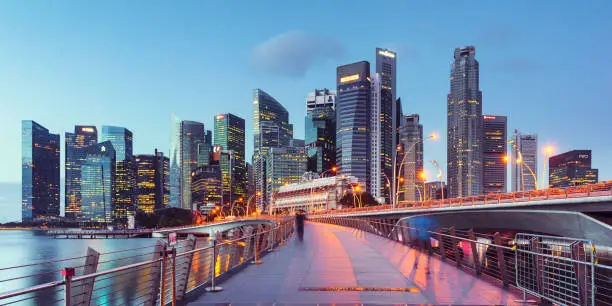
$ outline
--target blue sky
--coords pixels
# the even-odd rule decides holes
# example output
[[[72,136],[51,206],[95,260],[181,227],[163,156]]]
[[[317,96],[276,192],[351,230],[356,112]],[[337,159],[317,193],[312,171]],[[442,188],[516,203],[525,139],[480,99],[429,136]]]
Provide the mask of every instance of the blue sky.
[[[612,85],[612,39],[612,1],[598,1],[370,1],[175,1],[0,1],[0,144],[0,182],[20,182],[20,120],[31,119],[62,135],[76,124],[115,125],[127,127],[134,133],[134,153],[151,153],[155,147],[168,152],[171,112],[184,119],[202,121],[211,129],[214,114],[232,112],[247,120],[247,150],[252,151],[252,90],[260,87],[275,97],[288,109],[297,137],[302,138],[305,96],[315,88],[335,88],[335,66],[361,60],[374,61],[376,46],[398,51],[397,92],[402,99],[405,113],[419,113],[426,133],[436,131],[445,137],[446,121],[446,95],[449,89],[449,72],[454,47],[474,44],[481,69],[480,77],[484,112],[509,116],[509,132],[515,129],[539,135],[541,145],[552,144],[557,152],[573,149],[592,148],[594,167],[600,168],[600,179],[612,179],[612,164],[606,160],[612,153],[612,141],[607,135],[611,127],[610,89]],[[425,144],[425,159],[446,163],[446,141],[443,137],[441,142]],[[427,172],[435,170],[428,164]]]

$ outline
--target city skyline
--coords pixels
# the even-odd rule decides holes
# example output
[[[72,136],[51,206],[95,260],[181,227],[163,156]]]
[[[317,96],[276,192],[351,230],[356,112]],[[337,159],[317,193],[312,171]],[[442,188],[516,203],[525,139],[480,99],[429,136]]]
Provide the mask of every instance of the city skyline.
[[[443,114],[438,110],[444,106],[444,99],[426,99],[427,104],[436,105],[437,112],[432,109],[424,110],[420,104],[418,97],[424,94],[444,95],[447,90],[447,83],[432,90],[416,90],[406,81],[425,72],[422,66],[435,59],[436,66],[443,65],[445,69],[435,70],[443,72],[432,75],[428,72],[429,78],[421,78],[427,82],[446,82],[450,63],[449,54],[453,48],[472,43],[479,49],[478,58],[481,64],[481,87],[485,96],[485,112],[509,116],[508,130],[518,128],[522,131],[539,135],[540,149],[548,142],[554,146],[556,152],[566,151],[577,148],[587,147],[596,152],[593,164],[601,170],[601,180],[610,179],[610,170],[606,171],[607,166],[602,160],[611,151],[609,146],[586,142],[579,137],[580,128],[577,132],[570,131],[561,123],[561,119],[552,122],[546,121],[539,127],[530,122],[535,122],[533,113],[550,115],[553,119],[564,118],[563,110],[556,110],[549,105],[545,112],[522,112],[520,108],[514,108],[507,99],[495,99],[495,95],[506,92],[510,86],[499,80],[500,76],[493,73],[500,62],[492,59],[499,54],[499,41],[492,40],[478,43],[478,39],[461,38],[467,42],[455,42],[459,38],[452,38],[445,42],[443,46],[426,45],[426,47],[435,49],[434,55],[425,59],[418,51],[421,61],[411,61],[408,57],[411,51],[391,41],[370,43],[374,39],[365,33],[363,38],[356,42],[359,46],[352,55],[345,54],[341,58],[329,60],[325,63],[317,65],[306,73],[299,83],[305,83],[310,90],[301,90],[305,85],[299,85],[290,89],[291,95],[281,88],[289,82],[296,82],[295,76],[286,76],[282,78],[268,76],[264,76],[261,81],[249,83],[255,85],[235,90],[242,96],[247,95],[244,99],[232,99],[232,103],[226,103],[222,107],[212,108],[220,111],[203,111],[199,114],[185,119],[200,121],[204,122],[207,126],[212,126],[214,114],[229,112],[237,108],[236,114],[244,118],[247,124],[246,131],[251,130],[249,126],[251,122],[250,113],[245,107],[250,100],[249,96],[253,88],[259,87],[271,93],[282,103],[287,106],[291,114],[292,122],[296,128],[296,137],[303,138],[303,128],[300,123],[300,118],[304,111],[302,102],[307,93],[314,87],[328,87],[333,88],[333,71],[335,67],[352,60],[364,59],[374,63],[371,49],[377,47],[388,48],[397,51],[403,60],[399,62],[398,67],[399,84],[397,97],[404,97],[403,107],[406,113],[420,113],[425,131],[435,130],[439,132],[444,132],[444,125],[431,124]],[[153,120],[149,123],[144,123],[139,120],[134,120],[126,116],[126,113],[136,119],[136,113],[127,111],[123,114],[114,114],[111,118],[106,111],[102,111],[101,115],[106,114],[106,119],[87,119],[89,115],[85,112],[66,111],[66,115],[59,116],[61,123],[54,119],[45,119],[48,114],[42,114],[35,108],[29,116],[23,110],[19,111],[18,100],[14,101],[17,110],[9,109],[9,114],[15,115],[19,119],[31,119],[39,122],[53,131],[70,131],[74,124],[94,124],[98,126],[109,124],[126,127],[133,131],[136,139],[134,153],[148,152],[151,148],[158,147],[161,151],[168,152],[167,138],[163,136],[170,133],[166,123],[151,129],[146,128],[154,124]],[[257,41],[250,42],[254,53],[259,50],[257,46],[266,46],[266,40],[271,44],[283,42],[287,37],[282,33],[294,33],[287,29],[276,29],[266,32],[265,37],[258,37]],[[1,158],[12,162],[2,161],[8,170],[0,179],[4,182],[19,182],[20,170],[14,161],[19,155],[19,150],[15,152],[5,152],[7,158]],[[559,101],[553,88],[562,87],[559,84],[552,88],[544,86],[531,93],[536,95],[521,95],[521,100],[529,100],[534,101],[537,96],[540,105],[547,105],[546,100]],[[445,146],[429,144],[430,148],[425,150],[443,165],[445,158],[439,157],[446,154]],[[16,121],[12,119],[3,124],[9,144],[14,137],[11,132],[18,131],[19,122],[9,126],[8,123]],[[304,28],[301,33],[309,35],[318,35],[317,33],[324,35],[329,35],[330,41],[335,41],[332,31]],[[170,111],[159,111],[157,107],[153,112],[153,118],[162,116],[167,123]],[[115,100],[111,99],[107,102],[113,105],[130,97],[130,91],[124,91],[125,98]],[[515,71],[507,67],[506,72],[513,76],[512,81],[519,77]],[[321,79],[326,81],[312,81],[311,74],[324,75]],[[253,152],[247,135],[247,149],[246,158]],[[179,114],[186,113],[189,108],[181,108],[173,110]],[[471,32],[476,37],[484,32],[480,29]],[[554,19],[558,21],[564,13],[557,12]],[[291,34],[290,37],[297,37],[298,41],[304,34]],[[34,99],[35,104],[43,103],[44,99]],[[3,100],[14,102],[4,94]],[[548,72],[538,71],[538,75],[552,73]],[[427,172],[432,173],[431,167],[426,166]],[[587,99],[584,103],[596,103]],[[514,29],[510,29],[510,32],[521,32]],[[567,137],[566,134],[574,134],[574,137]],[[500,35],[502,40],[510,38]],[[551,97],[543,100],[542,95]],[[512,36],[518,33],[510,34],[506,33],[506,36]],[[592,115],[597,118],[600,114],[596,113]],[[593,22],[602,22],[595,18]],[[192,115],[198,112],[188,111]],[[56,99],[62,96],[55,94]],[[211,101],[204,104],[210,106]],[[62,86],[69,88],[67,83]],[[420,38],[414,38],[416,43]],[[600,100],[605,96],[600,94]],[[445,54],[439,58],[438,54]],[[75,116],[68,116],[71,112]],[[62,165],[64,159],[62,151]],[[575,37],[571,40],[580,40]],[[569,71],[563,74],[570,75]],[[5,22],[11,22],[10,18]],[[582,48],[579,52],[585,52]],[[588,130],[582,130],[583,134]],[[541,162],[538,168],[542,168]],[[62,103],[58,104],[61,109]],[[579,9],[577,13],[583,12]],[[64,128],[65,124],[70,126]],[[142,104],[142,101],[135,104]],[[387,40],[389,35],[385,35]],[[64,180],[62,171],[62,181]]]

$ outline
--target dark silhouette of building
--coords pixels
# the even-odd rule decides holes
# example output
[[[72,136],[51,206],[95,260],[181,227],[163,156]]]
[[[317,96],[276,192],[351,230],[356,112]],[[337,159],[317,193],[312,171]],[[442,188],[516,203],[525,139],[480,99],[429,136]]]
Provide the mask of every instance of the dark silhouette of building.
[[[549,184],[551,188],[563,188],[588,184],[593,184],[598,182],[598,169],[591,168],[591,150],[573,150],[549,158]]]
[[[307,114],[305,118],[305,146],[308,157],[308,161],[307,170],[319,174],[329,170],[336,164],[336,133],[335,92],[331,92],[327,89],[316,90],[308,95],[307,102]],[[318,104],[317,99],[321,101]]]
[[[136,172],[137,194],[137,205],[138,209],[150,213],[156,210],[161,209],[166,207],[169,196],[169,188],[168,183],[169,179],[168,174],[169,159],[156,149],[153,155],[135,155],[135,161],[137,168]]]
[[[483,170],[484,194],[495,193],[507,193],[507,187],[506,183],[507,179],[508,156],[507,155],[507,116],[483,115],[483,155],[484,165]]]
[[[57,219],[60,213],[60,139],[59,134],[53,134],[41,125],[31,120],[22,120],[22,222],[33,222]]]

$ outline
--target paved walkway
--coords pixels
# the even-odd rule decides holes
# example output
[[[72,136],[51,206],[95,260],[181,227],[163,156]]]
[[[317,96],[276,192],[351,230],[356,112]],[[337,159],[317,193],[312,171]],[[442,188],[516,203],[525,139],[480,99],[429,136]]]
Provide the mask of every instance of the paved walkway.
[[[303,242],[294,237],[287,245],[263,257],[263,264],[249,266],[222,284],[224,291],[216,293],[207,293],[191,304],[198,305],[229,303],[287,304],[338,303],[403,304],[437,304],[472,305],[515,304],[514,300],[522,298],[522,293],[503,289],[499,286],[482,278],[477,278],[470,274],[455,267],[453,263],[445,262],[434,256],[428,256],[410,248],[378,236],[353,229],[338,226],[314,223],[306,223]],[[325,291],[339,289],[344,291]]]

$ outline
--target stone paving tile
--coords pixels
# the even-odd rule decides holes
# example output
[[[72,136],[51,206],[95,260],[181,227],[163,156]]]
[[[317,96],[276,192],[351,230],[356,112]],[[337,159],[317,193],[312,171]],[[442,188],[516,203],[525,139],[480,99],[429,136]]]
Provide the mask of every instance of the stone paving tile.
[[[330,225],[311,223],[306,223],[304,240],[291,239],[288,245],[266,255],[263,259],[264,264],[249,266],[220,285],[226,290],[218,293],[208,293],[201,296],[193,305],[247,305],[310,305],[315,304],[324,305],[332,303],[336,305],[366,304],[377,305],[403,304],[474,305],[511,304],[522,296],[519,292],[503,289],[497,285],[458,268],[453,264],[417,251],[381,237],[353,229]],[[362,291],[304,291],[299,289],[306,287],[356,287],[413,288],[418,292]]]

